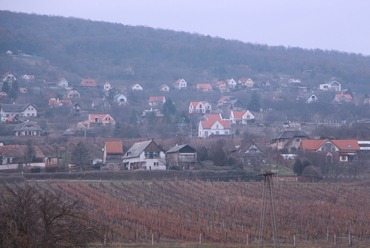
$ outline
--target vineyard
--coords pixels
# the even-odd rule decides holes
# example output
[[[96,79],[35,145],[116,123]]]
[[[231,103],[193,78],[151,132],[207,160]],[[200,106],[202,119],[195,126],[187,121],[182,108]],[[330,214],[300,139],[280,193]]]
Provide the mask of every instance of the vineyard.
[[[183,181],[178,180],[159,182],[155,181],[148,183],[143,182],[121,183],[107,183],[61,182],[46,184],[39,184],[35,186],[45,188],[51,192],[60,193],[65,201],[80,200],[93,222],[105,227],[105,235],[107,242],[152,242],[152,237],[155,242],[175,241],[180,242],[199,242],[200,235],[203,243],[251,244],[257,242],[261,200],[262,196],[262,182],[227,182]],[[354,242],[364,243],[368,241],[370,233],[370,200],[368,196],[370,192],[370,185],[366,184],[359,185],[279,183],[274,184],[274,193],[280,243],[292,243],[292,236],[295,235],[297,242],[326,242],[327,238],[338,237],[352,235]],[[271,228],[267,228],[266,239],[272,239],[272,232]],[[266,223],[270,223],[270,215],[266,215]],[[23,187],[20,183],[17,187]]]

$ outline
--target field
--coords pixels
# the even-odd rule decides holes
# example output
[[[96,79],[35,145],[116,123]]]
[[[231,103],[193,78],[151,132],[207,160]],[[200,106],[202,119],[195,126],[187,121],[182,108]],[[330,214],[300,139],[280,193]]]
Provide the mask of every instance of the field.
[[[93,221],[106,228],[105,234],[107,242],[111,244],[124,244],[131,247],[149,247],[152,242],[156,245],[161,244],[165,247],[177,247],[182,243],[181,247],[197,247],[201,236],[202,247],[237,247],[249,245],[253,247],[257,247],[258,229],[262,191],[262,182],[229,182],[183,181],[179,180],[158,182],[154,180],[149,181],[123,183],[119,182],[102,183],[96,182],[62,182],[37,184],[37,187],[46,187],[49,191],[60,192],[65,200],[80,200]],[[274,193],[278,225],[278,233],[281,247],[293,247],[293,235],[295,235],[297,247],[331,247],[334,243],[334,236],[343,238],[337,240],[338,245],[348,246],[348,235],[351,234],[351,240],[354,245],[364,247],[369,244],[370,224],[369,198],[370,188],[370,182],[364,182],[353,184],[313,184],[291,183],[274,183]],[[268,243],[272,238],[272,229],[267,226],[266,230],[266,236]],[[270,223],[270,215],[266,215],[266,225]]]

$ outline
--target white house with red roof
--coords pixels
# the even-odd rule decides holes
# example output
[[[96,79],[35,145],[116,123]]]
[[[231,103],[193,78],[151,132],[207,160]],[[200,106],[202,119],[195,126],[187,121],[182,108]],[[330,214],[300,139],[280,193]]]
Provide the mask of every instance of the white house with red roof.
[[[166,101],[165,97],[163,96],[153,96],[149,98],[149,105],[152,106],[158,106],[165,103]]]
[[[63,88],[68,87],[69,83],[68,82],[65,78],[60,78],[57,82],[57,87]]]
[[[119,168],[121,164],[122,166],[122,157],[124,154],[122,147],[122,142],[120,141],[106,141],[103,150],[103,164],[114,168],[118,166]]]
[[[247,87],[253,87],[254,85],[254,83],[252,79],[250,78],[240,78],[238,81],[238,83]]]
[[[81,97],[80,93],[75,89],[73,88],[69,90],[65,93],[65,97],[68,98],[77,98]]]
[[[352,96],[349,94],[345,94],[341,93],[343,94],[335,94],[335,96],[333,100],[336,102],[349,102],[353,100]]]
[[[170,89],[168,85],[164,84],[162,84],[159,89],[161,90],[159,91],[166,91],[166,92],[170,91]]]
[[[133,84],[135,85],[130,86],[131,91],[143,91],[143,87],[142,86],[138,84]]]
[[[89,114],[87,123],[87,127],[105,126],[114,126],[115,124],[115,120],[108,114]]]
[[[228,96],[224,96],[220,98],[217,103],[217,106],[220,106],[229,105],[231,99],[232,98]]]
[[[2,74],[2,78],[3,82],[8,82],[10,83],[16,80],[16,78],[10,71],[8,72],[3,75]]]
[[[248,110],[246,111],[231,111],[230,116],[230,120],[232,124],[240,124],[247,125],[251,123],[251,122],[254,118],[253,114],[249,111]]]
[[[189,112],[190,114],[195,113],[201,113],[205,114],[206,113],[210,113],[212,108],[210,103],[209,103],[206,101],[203,101],[199,102],[190,102],[189,108]]]
[[[228,86],[225,81],[219,81],[217,82],[216,82],[214,86],[220,90],[222,92],[228,92],[229,90]]]
[[[200,121],[198,129],[198,137],[206,138],[207,137],[211,135],[229,135],[231,130],[229,121]]]
[[[59,100],[59,98],[55,100],[49,100],[49,107],[53,108],[54,107],[68,106],[72,105],[72,104],[71,100]]]
[[[107,80],[103,85],[103,91],[107,92],[108,91],[114,88],[112,86]]]
[[[18,78],[18,79],[24,82],[30,83],[28,82],[34,82],[35,78],[34,75],[29,75],[25,74],[21,76]]]
[[[182,89],[186,89],[187,87],[187,82],[183,79],[178,79],[174,84],[175,89],[182,90]]]
[[[94,79],[82,79],[80,83],[80,86],[85,87],[96,87],[97,85]]]
[[[196,88],[197,88],[198,91],[209,92],[207,91],[212,91],[212,87],[211,84],[197,84]]]
[[[338,155],[340,162],[351,162],[356,161],[357,157],[357,152],[361,150],[357,140],[337,140],[325,139],[323,140],[302,140],[300,145],[300,149],[305,152],[318,152],[325,153],[328,161],[333,161],[333,156]]]
[[[236,89],[237,83],[232,77],[232,79],[228,79],[226,80],[228,88],[234,89],[235,87]]]

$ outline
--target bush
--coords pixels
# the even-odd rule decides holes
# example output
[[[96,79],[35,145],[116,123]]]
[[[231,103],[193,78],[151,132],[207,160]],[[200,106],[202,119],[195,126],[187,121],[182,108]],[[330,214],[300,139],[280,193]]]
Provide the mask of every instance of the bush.
[[[31,168],[31,173],[40,173],[41,169],[40,167],[33,167],[35,168]]]

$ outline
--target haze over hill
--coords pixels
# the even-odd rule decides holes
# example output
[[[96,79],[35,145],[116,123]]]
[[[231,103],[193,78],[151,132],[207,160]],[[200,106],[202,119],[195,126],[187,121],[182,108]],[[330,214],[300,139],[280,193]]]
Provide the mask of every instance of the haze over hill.
[[[368,83],[370,79],[370,57],[360,55],[334,51],[313,50],[275,46],[259,45],[195,34],[137,26],[131,26],[72,18],[16,13],[1,10],[0,15],[0,51],[3,55],[7,50],[40,56],[50,61],[50,65],[57,67],[60,73],[71,78],[84,78],[89,77],[102,80],[126,79],[156,82],[160,81],[171,82],[180,78],[186,78],[190,85],[203,82],[210,82],[218,79],[252,77],[258,80],[265,80],[276,79],[278,74],[287,74],[293,77],[303,77],[301,72],[311,69],[313,73],[306,77],[307,86],[316,87],[321,83],[334,77],[344,85],[355,91],[369,92]],[[18,65],[11,63],[3,57],[0,65],[3,73],[10,70],[15,71],[19,70]],[[129,77],[122,71],[131,66],[136,70],[135,76]],[[28,73],[24,71],[19,73]]]

